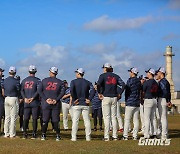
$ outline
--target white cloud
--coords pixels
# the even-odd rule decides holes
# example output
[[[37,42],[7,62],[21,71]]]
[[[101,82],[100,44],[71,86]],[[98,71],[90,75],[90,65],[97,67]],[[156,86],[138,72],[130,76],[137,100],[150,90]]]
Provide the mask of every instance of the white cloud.
[[[102,16],[97,18],[91,21],[84,24],[84,29],[89,30],[101,32],[106,32],[117,31],[130,29],[134,29],[142,27],[145,24],[151,22],[155,21],[154,20],[152,16],[140,17],[136,18],[124,19],[113,19],[108,16],[109,15],[104,15]]]
[[[168,21],[180,21],[180,16],[158,16],[154,17],[149,15],[150,16],[139,17],[135,18],[123,19],[113,19],[111,18],[107,15],[103,15],[84,24],[83,27],[85,30],[89,30],[97,32],[106,33],[118,31],[127,30],[137,29],[142,27],[146,24],[155,22]]]
[[[117,48],[117,43],[113,42],[112,43],[106,44],[102,43],[98,43],[93,45],[84,45],[79,48],[80,51],[87,53],[94,53],[98,54],[102,53],[106,53],[115,51]]]
[[[64,57],[66,53],[65,49],[66,48],[62,46],[52,47],[48,44],[41,44],[39,43],[37,44],[31,49],[33,53],[34,52],[35,53],[34,57],[36,58],[40,58],[39,57],[43,59],[45,61],[43,62],[50,63],[48,62],[58,63],[58,61]]]
[[[58,77],[61,79],[66,79],[70,82],[71,80],[75,78],[74,69],[75,71],[78,67],[82,67],[86,70],[85,78],[92,82],[97,81],[98,77],[102,72],[102,68],[101,68],[104,63],[108,62],[112,64],[114,68],[114,72],[120,75],[125,82],[129,77],[129,73],[126,71],[131,67],[137,67],[141,74],[145,74],[145,70],[151,67],[155,69],[161,66],[164,66],[165,62],[165,58],[163,56],[163,51],[156,51],[143,54],[138,53],[132,49],[119,47],[117,44],[112,47],[114,43],[105,44],[101,43],[98,43],[92,46],[93,49],[96,49],[95,52],[90,52],[92,49],[87,53],[87,50],[78,52],[78,54],[72,54],[68,47],[60,46],[52,46],[48,44],[37,44],[33,46],[29,52],[33,55],[21,60],[17,62],[17,73],[24,79],[28,74],[28,65],[32,64],[36,65],[38,69],[37,76],[41,78],[41,79],[47,77],[49,74],[49,69],[51,66],[55,66],[59,68],[59,72]],[[174,80],[176,87],[176,89],[180,89],[179,78],[180,73],[176,70],[180,64],[176,64],[173,68],[174,72],[173,78],[174,76]],[[109,47],[108,52],[103,52],[101,51],[107,47]],[[50,60],[47,58],[53,58],[54,60]],[[86,46],[86,48],[90,48],[90,46]],[[76,49],[79,51],[80,47]],[[72,49],[75,50],[75,48]]]
[[[17,62],[18,70],[18,74],[24,78],[28,73],[28,69],[29,65],[33,64],[37,66],[38,70],[37,75],[41,78],[47,77],[48,76],[48,72],[50,67],[55,66],[59,68],[59,75],[60,77],[63,73],[64,71],[64,67],[65,69],[67,64],[68,66],[68,60],[67,62],[68,56],[68,49],[63,46],[52,46],[48,44],[36,43],[32,48],[28,49],[28,54],[31,56],[28,56],[25,58]],[[26,55],[27,53],[27,49],[25,49]],[[69,58],[71,58],[70,56]]]
[[[180,8],[180,0],[170,0],[168,5],[169,7],[170,8],[175,10],[179,10]]]
[[[0,58],[0,67],[4,67],[5,65],[5,61],[4,60]]]
[[[179,39],[180,37],[180,35],[172,33],[168,33],[170,34],[165,35],[162,39],[166,41],[177,39]]]

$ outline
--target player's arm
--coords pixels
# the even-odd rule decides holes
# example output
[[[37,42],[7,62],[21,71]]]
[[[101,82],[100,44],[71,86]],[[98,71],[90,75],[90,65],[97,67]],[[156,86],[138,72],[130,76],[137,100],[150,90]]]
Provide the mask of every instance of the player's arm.
[[[102,95],[102,87],[104,80],[103,74],[102,73],[99,77],[98,81],[97,82],[97,89],[98,95],[100,100],[101,100],[105,97]]]
[[[118,80],[117,83],[120,88],[120,91],[118,93],[118,97],[122,97],[121,96],[125,89],[125,85],[126,86],[123,80],[119,77],[118,76]]]
[[[74,85],[74,81],[71,81],[71,83],[70,83],[70,94],[71,94],[71,101],[72,101],[72,103],[74,103],[74,104],[79,104],[78,99],[76,99],[76,94],[75,94],[75,85]],[[75,99],[76,99],[76,100]],[[73,102],[74,101],[74,102]]]
[[[18,94],[18,98],[22,97],[21,96],[21,88],[20,81],[18,79],[16,82],[16,86]]]
[[[130,83],[129,79],[128,79],[125,86],[125,101],[126,101],[130,93]]]
[[[93,98],[95,94],[95,90],[91,82],[88,84],[90,84],[89,97],[90,102]]]
[[[2,96],[5,97],[4,86],[4,80],[1,80],[1,83],[0,84],[1,84]]]
[[[44,95],[43,90],[43,82],[40,82],[39,85],[38,90],[37,88],[38,93],[42,99],[46,101],[48,98]]]
[[[25,99],[25,95],[24,86],[24,82],[22,80],[21,87],[21,95],[23,99]]]
[[[63,96],[62,99],[65,99],[70,97],[71,95],[72,94],[67,94]]]
[[[70,86],[70,93],[73,100],[75,97],[74,91],[75,87],[74,83],[75,82],[71,81]]]
[[[102,91],[101,90],[102,85],[104,80],[103,75],[102,73],[99,77],[98,81],[97,82],[97,91],[100,95]]]
[[[38,90],[39,85],[41,82],[41,80],[39,79],[36,84],[36,91],[31,99],[31,103],[35,98],[37,98],[39,94],[37,88]]]
[[[65,92],[65,89],[63,81],[61,84],[61,89],[60,93],[57,98],[56,101],[58,101],[64,96]]]
[[[69,89],[66,89],[68,90],[66,95],[65,93],[65,95],[61,98],[64,99],[69,98],[71,96],[70,91],[70,87]]]
[[[142,92],[142,97],[144,100],[146,89],[147,91],[147,81],[145,81],[143,85]]]

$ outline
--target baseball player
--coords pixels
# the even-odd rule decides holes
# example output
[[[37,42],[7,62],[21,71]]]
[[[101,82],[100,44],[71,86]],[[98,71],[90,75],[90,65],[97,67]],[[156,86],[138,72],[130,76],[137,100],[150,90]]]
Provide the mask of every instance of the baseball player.
[[[23,99],[21,94],[20,93],[19,100],[19,113],[18,111],[19,119],[20,127],[20,131],[23,131],[23,123],[24,109],[24,104]],[[18,80],[19,80],[20,83],[20,77],[21,76],[17,75],[14,77]]]
[[[160,67],[157,71],[157,77],[159,80],[159,87],[158,104],[158,109],[160,117],[161,126],[162,126],[161,134],[160,134],[162,139],[167,139],[168,137],[168,129],[167,112],[167,106],[171,106],[171,98],[170,85],[166,78],[165,77],[166,72],[164,68],[162,67]]]
[[[104,141],[109,141],[110,139],[109,135],[111,118],[112,118],[112,124],[113,128],[112,135],[113,140],[116,141],[117,139],[117,101],[121,96],[121,95],[123,92],[125,87],[125,83],[123,81],[117,74],[113,73],[113,69],[111,64],[107,63],[105,63],[102,68],[104,73],[100,75],[97,84],[97,88],[99,95],[99,97],[102,101],[102,108],[104,123],[104,128],[105,126],[104,133]],[[117,89],[117,86],[119,85],[121,89],[118,93]]]
[[[73,113],[72,108],[72,107],[70,103],[70,95],[71,97],[70,91],[70,87],[68,87],[68,83],[65,79],[63,82],[64,82],[65,90],[65,94],[62,98],[61,100],[62,104],[63,121],[63,126],[65,131],[68,130],[68,114],[69,112],[72,120]]]
[[[29,76],[24,79],[21,84],[21,94],[24,100],[24,127],[23,138],[26,139],[27,139],[28,136],[27,131],[28,126],[30,117],[32,113],[33,124],[33,128],[32,137],[31,139],[35,139],[37,136],[37,123],[39,108],[40,104],[39,95],[37,91],[38,87],[40,83],[40,79],[34,76],[36,75],[37,70],[36,66],[32,65],[30,65],[29,68]]]
[[[65,90],[64,87],[64,83],[60,79],[56,78],[56,76],[58,73],[58,69],[55,67],[51,67],[49,71],[49,76],[51,76],[44,79],[43,79],[39,86],[38,91],[42,99],[42,114],[43,118],[42,135],[41,140],[46,140],[46,133],[50,117],[53,123],[54,128],[56,132],[56,141],[60,141],[60,130],[59,126],[60,116],[60,100],[64,95]]]
[[[2,84],[2,93],[5,98],[5,103],[4,101],[5,109],[5,114],[4,131],[5,135],[4,136],[6,139],[7,137],[14,138],[16,135],[16,122],[18,114],[18,106],[19,102],[18,98],[20,94],[20,85],[19,80],[15,79],[14,77],[16,73],[16,68],[12,66],[9,69],[9,77],[6,78]]]
[[[86,72],[82,69],[84,68],[80,68],[75,71],[76,75],[76,79],[72,80],[70,86],[70,90],[72,99],[73,109],[73,116],[72,127],[72,131],[71,135],[72,135],[71,141],[76,141],[77,139],[77,134],[79,119],[81,114],[82,114],[84,122],[85,128],[86,137],[86,141],[90,141],[91,139],[90,134],[91,136],[91,128],[89,112],[89,104],[93,97],[93,90],[92,92],[93,87],[92,83],[85,79],[83,77],[85,73]]]
[[[95,82],[93,91],[94,95],[94,96],[91,102],[92,102],[92,112],[94,123],[94,131],[97,131],[97,117],[99,120],[100,131],[102,131],[102,101],[99,99],[97,89],[97,83]]]
[[[134,67],[127,71],[131,72],[130,73],[130,77],[127,81],[125,89],[125,106],[126,104],[125,111],[125,121],[124,125],[123,140],[128,140],[128,132],[129,124],[132,116],[133,114],[133,121],[134,125],[133,134],[133,140],[137,140],[137,135],[139,128],[139,115],[140,99],[141,83],[139,78],[137,78],[138,73],[138,69]]]
[[[1,126],[2,120],[4,116],[4,98],[2,94],[2,90],[1,83],[5,80],[3,79],[4,75],[3,76],[4,69],[0,68],[0,134],[1,132]]]
[[[141,131],[138,133],[143,134],[144,134],[145,125],[144,124],[144,102],[142,94],[142,90],[141,89],[140,102],[140,113],[141,127]],[[140,76],[139,77],[140,80],[141,82],[142,87],[145,81],[146,81],[146,77],[144,75],[142,75]]]
[[[117,119],[118,125],[119,127],[118,132],[122,133],[124,129],[123,128],[123,122],[121,114],[121,103],[119,99],[117,102]],[[118,86],[118,91],[120,91],[121,90]]]
[[[144,119],[145,125],[144,138],[149,139],[150,137],[150,124],[151,126],[151,132],[154,136],[154,133],[155,129],[157,129],[153,124],[153,122],[157,105],[158,88],[158,83],[154,80],[155,70],[150,68],[149,70],[145,71],[147,73],[147,77],[148,79],[143,85],[144,104]]]

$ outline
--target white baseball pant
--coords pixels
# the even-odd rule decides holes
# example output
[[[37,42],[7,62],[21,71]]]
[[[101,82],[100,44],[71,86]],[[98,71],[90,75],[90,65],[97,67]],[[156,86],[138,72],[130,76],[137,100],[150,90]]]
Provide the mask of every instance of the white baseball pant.
[[[109,136],[110,124],[112,118],[112,125],[113,129],[112,132],[112,136],[113,138],[117,138],[117,97],[104,97],[102,101],[102,109],[104,124],[104,137],[105,139],[109,139]]]
[[[68,129],[68,114],[69,112],[72,120],[73,112],[72,106],[71,106],[67,103],[63,103],[62,101],[62,106],[63,120],[63,125],[64,129]]]
[[[145,126],[144,137],[146,138],[150,138],[150,125],[152,126],[151,133],[154,134],[155,129],[158,129],[153,127],[156,127],[153,125],[153,121],[155,117],[155,113],[157,105],[157,100],[155,99],[145,99],[144,102],[144,118]]]
[[[120,110],[120,101],[117,101],[117,119],[119,127],[119,129],[123,129],[123,123]]]
[[[168,136],[168,125],[167,116],[167,112],[166,99],[164,98],[159,98],[158,101],[158,107],[160,118],[160,122],[162,127],[161,134],[161,138],[167,138]]]
[[[137,138],[137,134],[139,129],[139,107],[126,106],[125,109],[125,116],[124,129],[123,136],[127,138],[128,138],[128,133],[130,122],[133,114],[133,122],[134,126],[133,131],[133,137],[136,138]]]
[[[90,138],[91,132],[91,126],[89,112],[89,106],[83,106],[77,105],[79,106],[75,106],[71,107],[73,108],[73,113],[72,126],[72,130],[71,134],[72,138],[71,139],[72,141],[76,141],[77,139],[77,135],[78,127],[79,119],[82,112],[82,114],[83,118],[85,127],[86,139],[86,141],[90,141],[92,139]]]
[[[15,137],[16,135],[16,122],[18,115],[18,111],[19,105],[18,98],[16,97],[6,97],[5,100],[4,104],[5,110],[5,114],[4,129],[5,137]]]
[[[144,133],[145,126],[144,123],[144,105],[140,104],[140,115],[141,125],[141,129]]]

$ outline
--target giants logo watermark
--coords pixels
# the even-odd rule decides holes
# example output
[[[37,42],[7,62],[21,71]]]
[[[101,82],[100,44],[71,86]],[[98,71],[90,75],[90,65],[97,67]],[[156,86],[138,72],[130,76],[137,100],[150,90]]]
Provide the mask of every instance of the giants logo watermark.
[[[142,136],[139,140],[138,146],[139,145],[144,146],[148,145],[149,146],[166,146],[170,145],[171,139],[146,139],[143,137]]]

